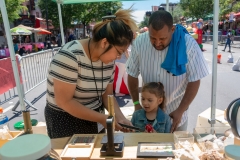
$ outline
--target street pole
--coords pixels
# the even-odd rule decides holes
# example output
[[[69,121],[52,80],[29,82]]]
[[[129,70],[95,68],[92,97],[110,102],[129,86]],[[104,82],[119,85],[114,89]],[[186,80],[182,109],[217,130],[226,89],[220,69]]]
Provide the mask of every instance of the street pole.
[[[47,30],[49,30],[48,23],[48,10],[47,1],[49,0],[45,0],[45,4],[46,12],[46,20]]]
[[[58,10],[59,20],[60,24],[61,36],[62,42],[61,46],[63,46],[65,43],[64,33],[63,28],[62,16],[61,9],[61,4],[63,4],[62,0],[57,0]]]
[[[169,0],[166,0],[166,11],[170,12],[169,11]]]
[[[215,121],[216,103],[216,96],[217,78],[217,63],[218,45],[218,28],[219,10],[219,0],[214,0],[214,16],[213,21],[214,19],[213,28],[213,48],[212,69],[212,83],[211,106],[211,118],[209,120],[210,125],[211,123],[211,127],[214,127]]]
[[[24,128],[24,133],[28,134],[31,133],[32,133],[32,127],[30,119],[30,111],[26,109],[25,103],[24,100],[24,94],[20,81],[19,73],[16,60],[15,53],[13,48],[13,44],[11,35],[9,21],[7,12],[6,7],[5,1],[4,0],[0,0],[0,7],[2,15],[3,22],[6,33],[6,34],[8,45],[10,52],[10,56],[13,70],[14,76],[15,81],[18,93],[20,103],[21,107],[21,110],[23,114]]]

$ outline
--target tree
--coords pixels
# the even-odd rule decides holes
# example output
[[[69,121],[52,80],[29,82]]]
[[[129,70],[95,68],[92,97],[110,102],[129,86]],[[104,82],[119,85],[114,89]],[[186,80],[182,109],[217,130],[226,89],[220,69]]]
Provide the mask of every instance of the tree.
[[[180,21],[180,17],[184,16],[184,12],[179,4],[174,8],[173,15],[172,14],[173,18],[173,23],[179,23]]]
[[[140,28],[147,27],[149,22],[149,17],[145,16],[144,15],[144,20],[140,22],[139,27]]]
[[[235,0],[220,0],[220,6],[221,10],[220,8],[219,18],[220,20],[223,19],[223,21],[226,17],[225,16],[231,12],[239,12],[240,4],[240,2]]]
[[[204,18],[210,14],[214,13],[213,12],[213,1],[211,0],[198,0],[200,1],[192,0],[180,0],[180,5],[183,11],[184,11],[184,15],[185,17],[189,17],[198,19],[200,18]]]
[[[90,23],[88,22],[95,21],[100,21],[102,16],[108,15],[106,14],[111,11],[113,13],[117,11],[118,9],[122,7],[122,3],[120,2],[97,2],[95,3],[85,3],[73,4],[61,5],[62,12],[62,16],[64,29],[66,29],[72,27],[72,23],[75,22],[78,24],[83,24],[85,30],[85,26]],[[46,16],[46,5],[45,7],[46,1],[47,1],[48,13],[48,19],[51,19],[54,26],[59,26],[59,22],[58,11],[56,2],[51,1],[45,0],[40,0],[38,4],[41,10],[44,17]]]
[[[97,2],[95,3],[89,3],[81,4],[77,4],[72,7],[74,7],[75,15],[73,19],[75,21],[79,24],[83,24],[84,27],[83,30],[84,35],[82,36],[85,36],[85,26],[89,24],[91,22],[95,22],[102,21],[102,17],[107,15],[109,14],[113,14],[119,9],[122,7],[122,3],[120,2]]]
[[[24,10],[27,10],[27,8],[21,4],[26,1],[24,0],[5,0],[6,8],[8,14],[8,18],[10,23],[19,18],[19,13]],[[6,43],[6,34],[4,26],[1,11],[0,14],[0,26],[2,29],[5,40]]]
[[[51,19],[52,21],[53,26],[60,26],[59,20],[58,11],[57,3],[52,1],[46,0],[40,0],[37,5],[38,5],[41,10],[42,14],[42,17],[46,18],[46,13],[48,13],[48,19]],[[70,28],[72,25],[72,17],[74,16],[75,12],[73,9],[73,5],[69,4],[71,5],[61,5],[62,16],[64,29]]]

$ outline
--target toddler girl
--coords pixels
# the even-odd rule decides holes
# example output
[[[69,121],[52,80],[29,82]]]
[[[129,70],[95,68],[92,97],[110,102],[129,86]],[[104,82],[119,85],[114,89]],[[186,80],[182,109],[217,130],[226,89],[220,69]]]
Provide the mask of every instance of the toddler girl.
[[[159,83],[155,82],[151,82],[146,84],[145,84],[142,89],[141,95],[142,97],[141,99],[142,109],[138,110],[134,112],[131,120],[132,124],[137,127],[140,128],[140,131],[150,132],[165,133],[170,133],[171,125],[171,118],[165,112],[164,114],[165,106],[165,94],[163,84],[159,82]]]

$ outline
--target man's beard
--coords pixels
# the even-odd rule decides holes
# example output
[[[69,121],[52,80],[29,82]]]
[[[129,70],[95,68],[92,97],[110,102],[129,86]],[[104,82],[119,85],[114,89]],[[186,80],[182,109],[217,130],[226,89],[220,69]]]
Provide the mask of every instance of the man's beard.
[[[166,47],[167,46],[161,45],[157,47],[154,43],[153,46],[156,50],[161,51],[165,49]]]

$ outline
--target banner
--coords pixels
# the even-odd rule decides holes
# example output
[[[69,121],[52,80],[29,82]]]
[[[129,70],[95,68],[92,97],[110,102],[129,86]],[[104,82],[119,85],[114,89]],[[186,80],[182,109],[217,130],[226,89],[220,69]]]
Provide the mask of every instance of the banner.
[[[1,59],[0,62],[0,95],[15,87],[16,87],[16,86],[13,70],[10,56],[9,58]],[[18,60],[18,56],[16,56],[16,58],[18,69],[19,74],[20,78],[20,82],[22,83],[22,78],[20,70],[20,64]]]

